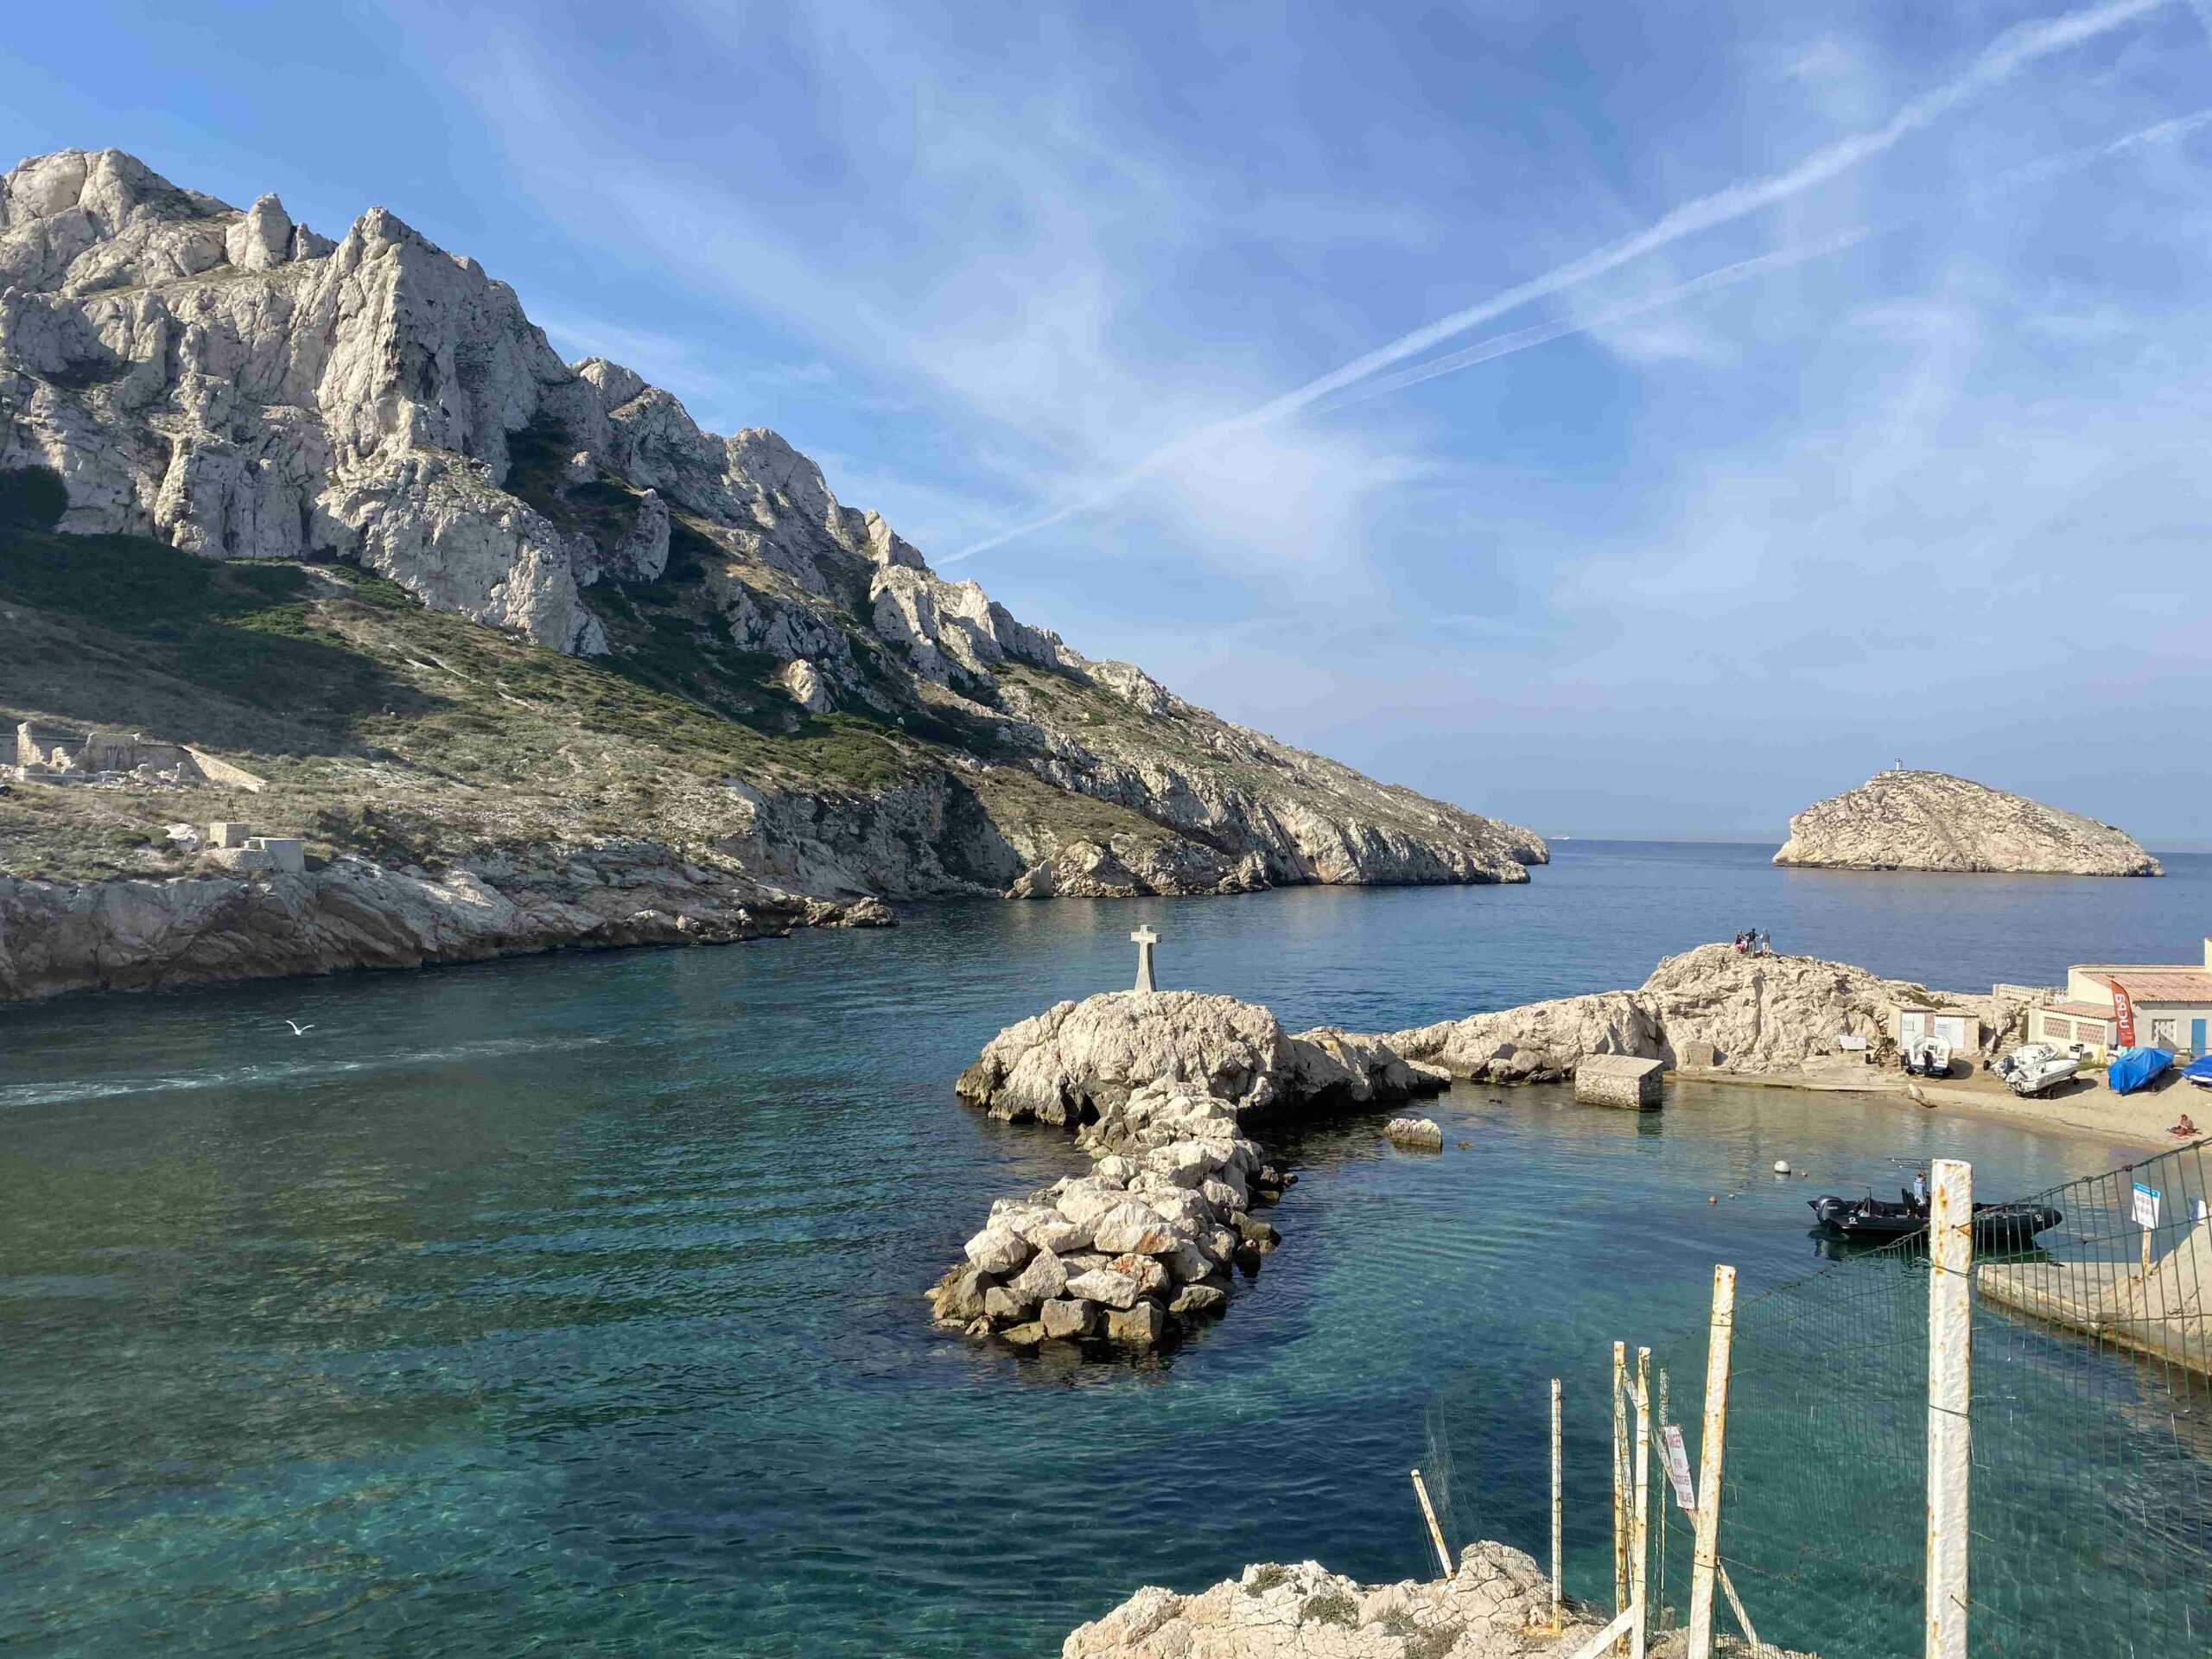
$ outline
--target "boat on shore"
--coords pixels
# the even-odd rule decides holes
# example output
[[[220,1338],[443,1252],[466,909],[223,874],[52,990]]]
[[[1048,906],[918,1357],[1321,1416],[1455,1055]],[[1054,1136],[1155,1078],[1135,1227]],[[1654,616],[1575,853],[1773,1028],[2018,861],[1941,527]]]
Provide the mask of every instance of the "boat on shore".
[[[2183,1082],[2212,1090],[2212,1054],[2197,1058],[2182,1071],[2180,1075]]]
[[[2113,1055],[2107,1070],[2107,1084],[2115,1094],[2130,1094],[2148,1085],[2172,1065],[2173,1053],[2161,1048],[2136,1046],[2120,1050]]]
[[[2017,1096],[2031,1098],[2078,1074],[2082,1061],[2049,1044],[2030,1044],[2016,1049],[1999,1060],[1993,1068]]]
[[[1952,1064],[1952,1046],[1942,1038],[1930,1035],[1916,1039],[1905,1045],[1901,1057],[1904,1070],[1910,1076],[1942,1077],[1949,1075]]]

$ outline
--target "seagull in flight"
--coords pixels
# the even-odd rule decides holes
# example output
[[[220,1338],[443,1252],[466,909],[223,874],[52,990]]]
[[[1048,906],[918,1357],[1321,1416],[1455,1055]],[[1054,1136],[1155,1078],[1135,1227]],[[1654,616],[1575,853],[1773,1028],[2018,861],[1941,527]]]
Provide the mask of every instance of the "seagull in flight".
[[[315,1028],[313,1023],[303,1026],[289,1019],[284,1021],[290,1028],[295,1036],[302,1036],[306,1031]]]

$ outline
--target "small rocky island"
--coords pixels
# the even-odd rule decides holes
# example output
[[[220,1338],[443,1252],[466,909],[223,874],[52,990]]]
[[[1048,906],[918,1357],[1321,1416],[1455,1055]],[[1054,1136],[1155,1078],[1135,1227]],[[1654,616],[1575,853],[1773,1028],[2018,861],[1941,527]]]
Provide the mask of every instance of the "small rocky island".
[[[1778,866],[1850,869],[2129,876],[2161,876],[2163,869],[2134,840],[2113,826],[1958,777],[1935,772],[1895,769],[1878,773],[1865,785],[1816,804],[1791,818],[1789,837],[1771,860]]]

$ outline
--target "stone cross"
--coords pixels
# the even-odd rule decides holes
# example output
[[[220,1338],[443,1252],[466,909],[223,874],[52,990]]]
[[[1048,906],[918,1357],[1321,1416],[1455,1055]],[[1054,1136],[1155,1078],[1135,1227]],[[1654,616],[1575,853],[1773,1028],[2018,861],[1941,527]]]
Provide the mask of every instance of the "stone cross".
[[[1138,945],[1138,959],[1135,990],[1141,992],[1152,992],[1157,990],[1154,972],[1154,947],[1160,940],[1160,937],[1147,926],[1141,926],[1128,936]]]

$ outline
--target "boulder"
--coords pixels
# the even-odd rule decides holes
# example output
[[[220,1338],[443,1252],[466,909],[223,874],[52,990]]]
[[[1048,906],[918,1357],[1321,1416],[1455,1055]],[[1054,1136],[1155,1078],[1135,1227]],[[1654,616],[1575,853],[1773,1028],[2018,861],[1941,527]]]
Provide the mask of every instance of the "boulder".
[[[995,1287],[984,1293],[983,1314],[995,1325],[1016,1323],[1029,1319],[1038,1306],[1037,1299],[1008,1287]]]
[[[1159,1261],[1149,1256],[1131,1253],[1115,1257],[1110,1263],[1109,1270],[1127,1277],[1135,1285],[1140,1295],[1164,1294],[1171,1287],[1171,1275],[1168,1268]]]
[[[950,1268],[928,1294],[936,1317],[940,1320],[964,1325],[983,1315],[985,1294],[994,1287],[992,1279],[972,1264],[963,1263]]]
[[[1441,1128],[1433,1119],[1397,1117],[1391,1120],[1383,1129],[1386,1138],[1401,1146],[1441,1151],[1445,1136]]]
[[[1166,1314],[1160,1303],[1149,1298],[1140,1300],[1126,1308],[1111,1308],[1105,1313],[1106,1334],[1109,1340],[1132,1348],[1143,1349],[1155,1345],[1166,1330]]]
[[[1039,1310],[1039,1319],[1048,1338],[1055,1339],[1077,1339],[1089,1336],[1097,1328],[1100,1309],[1096,1302],[1078,1297],[1051,1300],[1042,1304]]]
[[[1040,1249],[1018,1276],[1009,1281],[1009,1288],[1033,1303],[1060,1296],[1065,1288],[1069,1274],[1058,1255],[1050,1249]]]
[[[1139,1287],[1135,1280],[1109,1268],[1098,1268],[1076,1274],[1067,1281],[1066,1289],[1069,1295],[1097,1303],[1107,1308],[1118,1310],[1128,1308],[1139,1297]]]
[[[1218,1287],[1200,1283],[1189,1283],[1179,1289],[1169,1305],[1169,1313],[1178,1319],[1217,1316],[1225,1311],[1228,1300],[1227,1294]]]
[[[1012,1228],[992,1224],[969,1239],[963,1248],[969,1262],[987,1274],[1001,1276],[1019,1271],[1033,1254],[1033,1247]]]
[[[1089,1122],[1122,1102],[1142,1084],[1159,1081],[1189,1082],[1242,1108],[1273,1106],[1295,1088],[1293,1052],[1281,1027],[1269,1010],[1226,996],[1173,991],[1113,993],[1061,1004],[999,1033],[957,1081],[957,1092],[996,1117],[1072,1124]]]
[[[1171,1254],[1179,1239],[1173,1226],[1149,1205],[1131,1200],[1117,1205],[1097,1218],[1092,1229],[1095,1248],[1113,1255],[1133,1251],[1148,1255]]]

